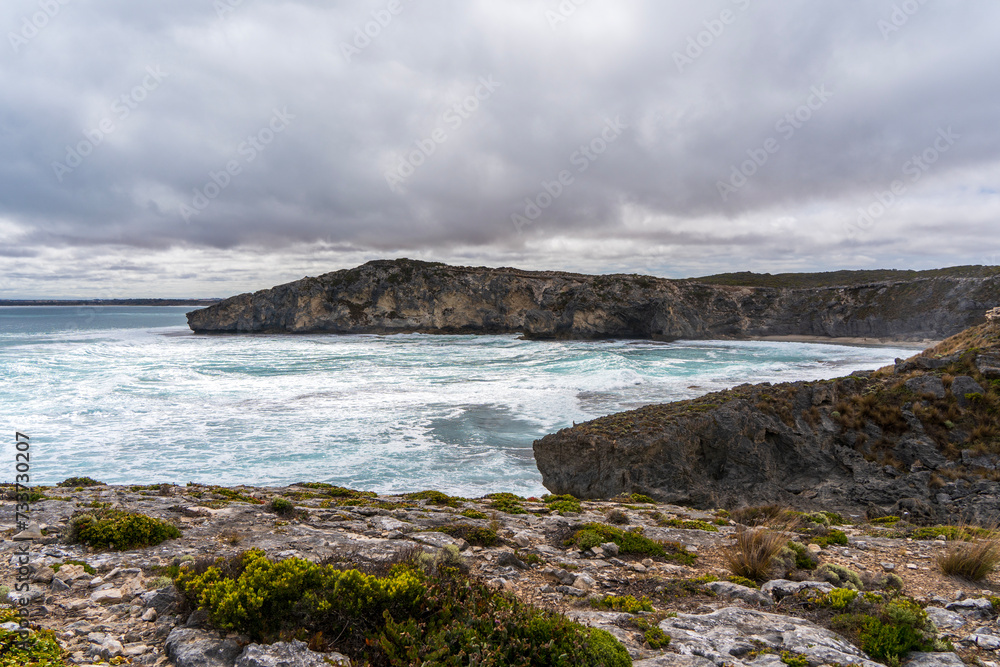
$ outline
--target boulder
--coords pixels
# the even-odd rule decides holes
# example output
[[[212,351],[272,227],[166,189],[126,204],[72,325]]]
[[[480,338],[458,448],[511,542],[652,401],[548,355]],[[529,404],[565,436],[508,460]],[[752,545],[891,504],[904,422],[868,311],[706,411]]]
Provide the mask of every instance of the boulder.
[[[940,377],[933,375],[922,375],[910,379],[905,382],[906,387],[918,395],[931,394],[937,399],[945,398],[946,392],[943,382]]]
[[[330,667],[330,665],[340,665],[344,667],[350,667],[350,660],[345,656],[339,653],[330,653],[326,654],[311,651],[304,642],[294,640],[290,642],[280,642],[270,645],[250,644],[236,660],[235,667]]]
[[[218,634],[187,628],[175,628],[168,636],[165,643],[165,653],[174,663],[176,667],[233,667],[236,660],[242,652],[240,645],[232,639],[219,639]]]
[[[728,607],[706,614],[678,614],[676,618],[665,618],[658,626],[672,638],[670,648],[684,654],[702,656],[720,665],[766,647],[778,653],[788,651],[805,656],[811,665],[832,664],[856,664],[865,667],[883,667],[878,663],[869,660],[865,654],[842,637],[807,620],[744,608]]]
[[[950,611],[956,612],[964,616],[974,618],[987,618],[993,615],[993,606],[990,600],[985,598],[968,598],[947,604],[945,608]]]
[[[978,371],[985,377],[989,379],[1000,379],[1000,355],[996,354],[981,354],[977,356],[975,363]]]
[[[173,585],[143,593],[139,596],[139,600],[143,607],[154,609],[158,615],[163,615],[172,611],[175,607],[179,599],[179,593]]]
[[[750,604],[765,606],[770,606],[774,604],[774,599],[769,595],[759,590],[725,581],[716,581],[707,583],[706,587],[722,597],[741,600]]]
[[[961,628],[967,623],[966,618],[959,614],[940,607],[929,606],[924,610],[927,612],[929,620],[941,631],[953,630]]]
[[[663,655],[633,662],[633,667],[715,667],[715,662],[699,656],[668,653]]]
[[[795,594],[804,589],[808,588],[817,590],[822,593],[827,593],[833,590],[834,586],[828,582],[812,581],[806,581],[798,582],[782,579],[778,579],[769,581],[762,585],[760,591],[771,596],[776,600],[780,600],[785,597]]]
[[[965,407],[970,405],[971,401],[967,396],[973,394],[978,394],[982,395],[986,392],[982,386],[969,376],[956,376],[953,381],[951,387],[951,392],[956,398],[960,406]]]

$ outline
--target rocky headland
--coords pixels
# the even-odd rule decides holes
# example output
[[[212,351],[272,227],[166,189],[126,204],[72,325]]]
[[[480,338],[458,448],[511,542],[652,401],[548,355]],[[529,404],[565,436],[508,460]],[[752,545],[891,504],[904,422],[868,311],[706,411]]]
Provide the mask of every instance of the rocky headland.
[[[241,576],[240,558],[259,553],[273,566],[312,563],[388,576],[393,563],[409,563],[431,574],[445,562],[490,591],[585,626],[606,631],[623,650],[598,664],[667,667],[851,665],[921,667],[974,664],[996,667],[1000,638],[997,622],[999,576],[973,581],[943,575],[938,560],[963,544],[963,529],[945,525],[919,526],[896,515],[874,518],[826,513],[802,514],[762,507],[729,513],[658,503],[638,495],[592,502],[568,497],[520,498],[503,493],[471,500],[428,491],[387,497],[309,482],[280,488],[157,485],[110,486],[75,478],[61,487],[33,488],[29,510],[37,524],[20,533],[15,526],[15,500],[0,503],[0,552],[13,566],[1,576],[13,599],[21,595],[39,654],[47,646],[49,659],[18,662],[8,639],[19,624],[0,608],[0,665],[125,664],[188,667],[308,667],[365,662],[343,637],[303,632],[260,638],[249,628],[218,627],[227,616],[207,599],[191,601],[191,574],[216,564],[214,579]],[[783,546],[758,582],[734,575],[726,551],[746,533],[779,535]],[[119,543],[94,545],[94,520],[125,515],[146,517],[177,529],[144,546],[125,543],[156,532],[117,533]],[[897,639],[884,643],[835,619],[849,617],[879,625]],[[288,588],[295,579],[258,577],[255,584],[264,596]]]
[[[499,334],[520,333],[534,339],[585,339],[626,338],[659,340],[801,336],[870,338],[903,341],[939,340],[982,322],[982,311],[1000,304],[1000,268],[967,267],[921,272],[840,272],[829,274],[788,274],[781,276],[735,274],[688,280],[673,280],[640,275],[589,275],[508,268],[462,267],[402,259],[373,261],[353,269],[337,271],[230,298],[188,314],[189,328],[198,333],[360,333]]]
[[[749,503],[783,503],[799,508],[885,515],[895,513],[937,521],[958,517],[971,521],[994,521],[1000,514],[1000,309],[992,310],[987,321],[893,366],[827,381],[744,385],[688,401],[650,406],[593,420],[549,435],[534,443],[535,458],[547,489],[584,498],[610,497],[623,493],[642,493],[661,501],[700,507],[733,507]]]

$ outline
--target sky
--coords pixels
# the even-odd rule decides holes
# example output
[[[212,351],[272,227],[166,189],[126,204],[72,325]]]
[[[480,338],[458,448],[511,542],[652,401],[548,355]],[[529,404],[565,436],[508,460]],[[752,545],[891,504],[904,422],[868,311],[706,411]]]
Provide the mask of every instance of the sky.
[[[176,0],[163,4],[124,0],[4,0],[0,16],[0,297],[222,297],[384,258],[405,257],[467,265],[688,277],[731,271],[782,272],[1000,264],[1000,4],[992,0],[457,0]]]

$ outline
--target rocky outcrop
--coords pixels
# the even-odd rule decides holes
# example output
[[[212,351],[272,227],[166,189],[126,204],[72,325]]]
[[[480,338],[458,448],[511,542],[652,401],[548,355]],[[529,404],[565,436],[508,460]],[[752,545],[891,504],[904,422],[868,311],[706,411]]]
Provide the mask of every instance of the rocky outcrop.
[[[1000,348],[996,330],[984,324],[975,332],[961,335],[981,345],[993,341],[993,346],[960,351],[941,358],[919,356],[883,370],[830,381],[745,385],[690,401],[645,407],[583,423],[535,441],[534,454],[546,487],[552,492],[590,498],[613,497],[623,493],[642,493],[662,501],[701,507],[730,507],[751,504],[781,503],[797,507],[860,513],[905,514],[913,520],[941,519],[958,514],[982,521],[1000,511],[1000,490],[995,471],[1000,468],[1000,428],[995,411],[1000,402],[1000,384],[984,375]]]
[[[518,333],[536,339],[581,339],[626,338],[668,340],[790,335],[836,337],[874,337],[904,340],[941,339],[983,320],[982,311],[1000,303],[1000,275],[946,275],[845,286],[798,289],[711,284],[634,275],[593,276],[561,272],[527,271],[509,268],[459,267],[407,260],[377,260],[354,269],[338,271],[231,298],[188,314],[189,327],[196,332],[373,333],[495,334]]]

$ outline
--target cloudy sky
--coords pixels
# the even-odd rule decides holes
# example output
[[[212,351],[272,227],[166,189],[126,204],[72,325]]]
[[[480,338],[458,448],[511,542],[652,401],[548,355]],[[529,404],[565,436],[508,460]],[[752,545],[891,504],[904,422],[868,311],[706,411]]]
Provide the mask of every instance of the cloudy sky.
[[[409,257],[465,264],[688,277],[726,271],[807,271],[852,268],[914,268],[1000,263],[1000,39],[1000,4],[992,0],[560,0],[176,0],[165,4],[126,0],[4,0],[0,10],[0,260],[0,297],[224,296],[385,257]]]

